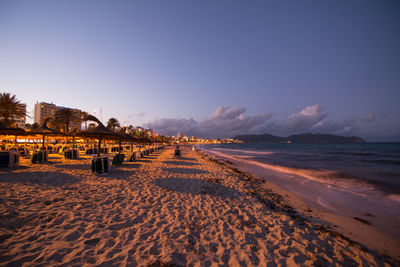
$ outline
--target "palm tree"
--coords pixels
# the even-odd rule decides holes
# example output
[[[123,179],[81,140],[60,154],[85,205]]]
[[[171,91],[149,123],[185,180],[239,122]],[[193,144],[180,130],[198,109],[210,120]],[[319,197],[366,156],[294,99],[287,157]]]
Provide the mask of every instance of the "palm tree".
[[[81,121],[85,122],[85,128],[87,131],[88,127],[87,122],[89,119],[89,113],[85,112],[86,111],[81,111]]]
[[[11,96],[11,94],[9,93],[0,93],[0,117],[2,117],[1,122],[7,127],[11,127],[15,125],[14,117],[22,117],[28,115],[26,114],[25,105],[21,104],[19,100],[17,100],[15,95]]]
[[[130,125],[126,128],[128,129],[130,134],[132,134],[134,127],[133,125]]]
[[[76,111],[74,109],[68,108],[63,108],[58,110],[57,110],[54,116],[54,120],[55,124],[61,124],[65,126],[64,130],[65,130],[66,133],[69,133],[69,126],[71,122],[79,122],[80,120],[80,114]]]
[[[114,131],[116,127],[117,128],[121,126],[120,125],[119,121],[115,118],[110,118],[107,123],[107,128],[113,129],[111,130]]]

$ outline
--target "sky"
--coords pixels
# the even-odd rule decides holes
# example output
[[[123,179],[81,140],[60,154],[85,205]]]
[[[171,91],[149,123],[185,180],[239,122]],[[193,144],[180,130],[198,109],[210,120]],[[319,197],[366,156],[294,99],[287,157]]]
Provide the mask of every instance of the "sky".
[[[83,110],[95,115],[104,122],[114,116],[124,125],[150,127],[162,134],[174,135],[178,132],[203,137],[232,137],[239,134],[257,134],[268,133],[283,136],[307,132],[336,134],[348,136],[357,135],[369,141],[400,141],[400,0],[356,0],[316,1],[310,0],[260,1],[256,0],[180,1],[173,0],[111,1],[91,0],[85,1],[39,1],[0,0],[0,91],[14,94],[23,103],[27,103],[27,110],[33,119],[34,104],[42,101]]]

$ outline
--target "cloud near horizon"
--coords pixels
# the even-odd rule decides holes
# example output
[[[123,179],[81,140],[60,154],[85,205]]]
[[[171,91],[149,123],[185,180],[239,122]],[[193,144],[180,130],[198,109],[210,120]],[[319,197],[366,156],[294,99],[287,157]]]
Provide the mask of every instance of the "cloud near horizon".
[[[288,132],[295,132],[304,131],[313,128],[318,128],[324,124],[324,119],[328,116],[325,112],[325,107],[318,104],[314,104],[316,105],[309,106],[305,108],[298,113],[290,115],[286,124]]]
[[[236,135],[243,133],[256,133],[260,132],[261,128],[274,116],[274,113],[263,113],[251,115],[245,115],[245,108],[237,108],[229,106],[222,106],[217,108],[211,116],[200,123],[200,131],[205,131],[205,133],[211,133],[215,136],[225,136],[229,133]]]
[[[368,114],[365,118],[364,116],[363,121],[368,122],[373,122],[375,119],[375,113],[372,113]]]
[[[309,106],[297,113],[289,116],[288,119],[282,128],[281,132],[285,135],[295,134],[307,132],[317,133],[327,133],[348,135],[351,134],[356,134],[360,128],[356,125],[357,121],[354,119],[349,119],[342,121],[338,121],[328,120],[328,115],[325,107],[318,104],[314,104],[316,105]]]
[[[192,118],[183,118],[179,119],[169,118],[165,118],[157,119],[152,122],[145,124],[145,126],[153,129],[163,134],[176,135],[178,131],[190,136],[196,136],[209,138],[224,137],[232,137],[243,134],[261,134],[268,133],[283,136],[294,134],[309,132],[314,133],[327,133],[349,135],[359,134],[360,129],[357,125],[357,120],[353,119],[349,119],[344,121],[338,121],[328,120],[328,114],[325,107],[318,104],[308,106],[296,113],[289,115],[286,119],[280,120],[273,120],[275,113],[269,112],[248,115],[245,108],[241,107],[223,106],[217,107],[213,113],[207,118],[201,121],[197,121]]]
[[[263,113],[251,115],[245,115],[245,108],[239,108],[228,106],[220,106],[215,110],[211,116],[202,121],[198,122],[192,118],[184,119],[179,119],[165,118],[157,119],[150,123],[145,124],[145,126],[154,129],[162,134],[175,135],[179,132],[181,132],[189,136],[212,137],[210,138],[221,137],[228,137],[245,133],[258,133],[261,129],[274,114],[272,113]]]

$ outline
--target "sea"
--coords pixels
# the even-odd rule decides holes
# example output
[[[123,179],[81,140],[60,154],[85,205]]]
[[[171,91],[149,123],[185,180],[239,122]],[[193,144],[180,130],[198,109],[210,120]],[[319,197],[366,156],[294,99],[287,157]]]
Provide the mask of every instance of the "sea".
[[[348,216],[356,216],[368,214],[374,216],[379,216],[384,220],[390,221],[392,225],[399,225],[400,221],[400,143],[374,143],[352,144],[298,144],[294,143],[270,144],[215,144],[198,146],[198,148],[213,156],[230,161],[240,168],[301,196],[310,206]]]

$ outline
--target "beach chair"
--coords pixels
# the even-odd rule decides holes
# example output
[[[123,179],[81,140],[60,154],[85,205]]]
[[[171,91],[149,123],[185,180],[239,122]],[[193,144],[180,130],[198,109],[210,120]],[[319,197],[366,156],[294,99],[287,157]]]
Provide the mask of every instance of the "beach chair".
[[[27,148],[23,147],[19,147],[18,149],[21,156],[29,156],[29,152]]]

